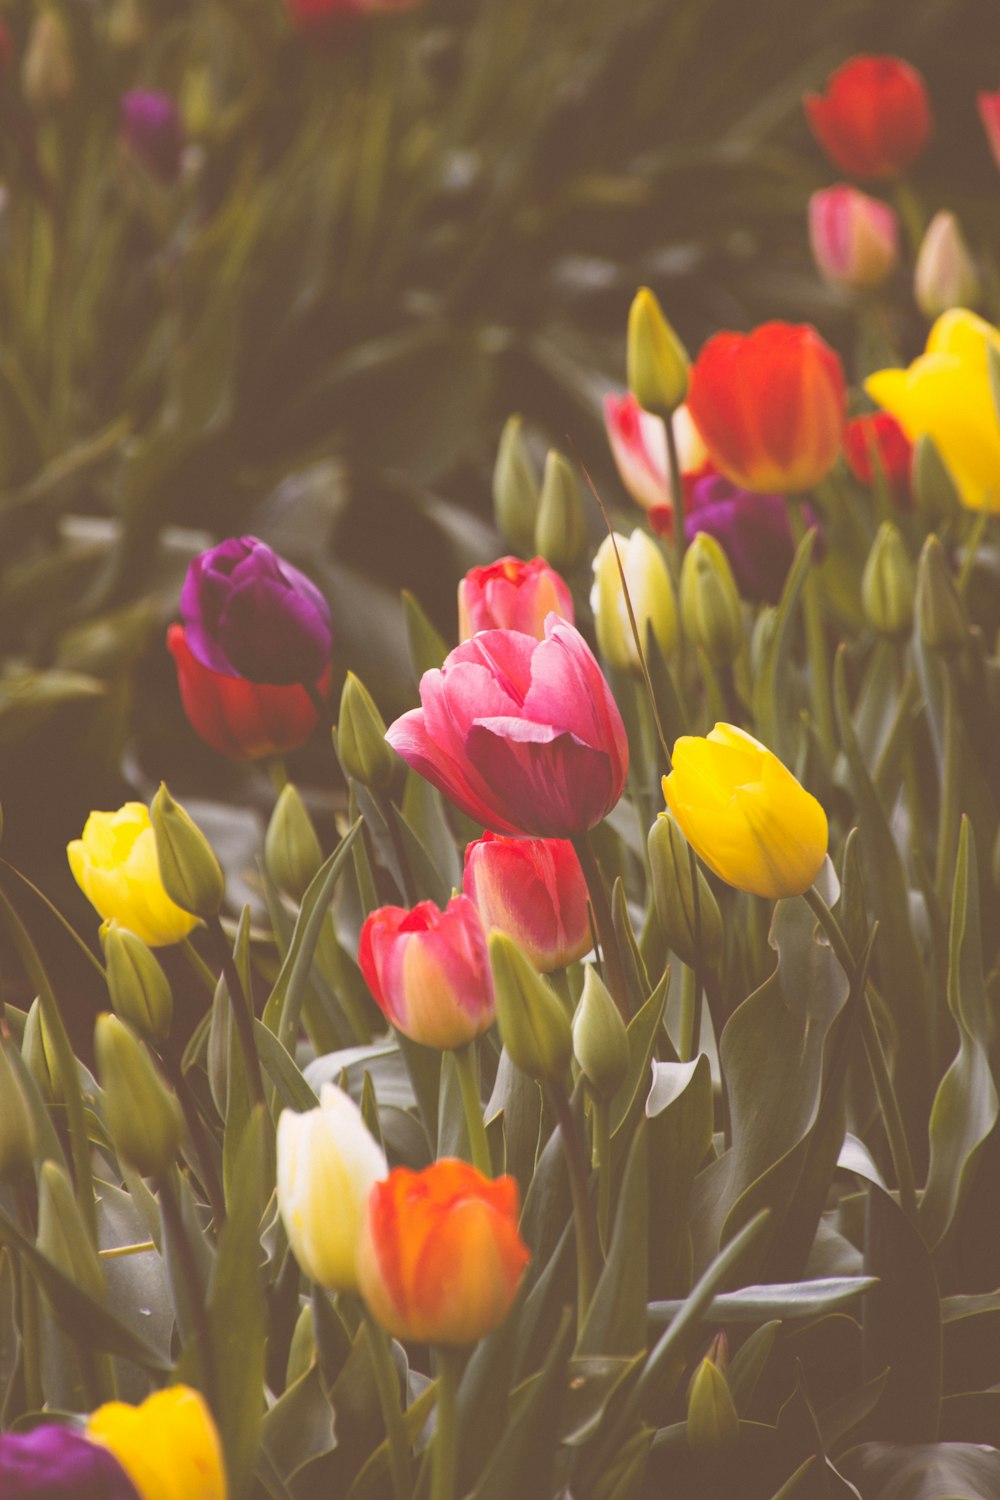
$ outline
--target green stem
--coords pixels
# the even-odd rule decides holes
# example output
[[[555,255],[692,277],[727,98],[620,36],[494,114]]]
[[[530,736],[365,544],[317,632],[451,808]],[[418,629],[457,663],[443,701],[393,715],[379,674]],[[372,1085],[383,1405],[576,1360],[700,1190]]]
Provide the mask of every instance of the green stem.
[[[925,219],[922,207],[910,183],[904,179],[900,179],[895,185],[893,194],[897,211],[904,226],[910,249],[915,257],[919,251],[925,234]]]
[[[479,1084],[478,1060],[474,1042],[456,1049],[453,1053],[458,1071],[463,1106],[470,1142],[472,1163],[486,1178],[493,1178],[493,1169],[488,1140],[484,1122]]]
[[[601,1247],[606,1256],[609,1240],[612,1167],[611,1156],[610,1101],[603,1098],[595,1098],[593,1102],[593,1119],[595,1154],[598,1172],[598,1199],[597,1212],[598,1234]]]
[[[575,1013],[576,1004],[571,987],[567,968],[561,967],[550,972],[547,976],[571,1021]]]
[[[44,1392],[41,1375],[40,1358],[41,1347],[38,1296],[38,1289],[26,1260],[22,1259],[19,1266],[20,1292],[22,1369],[24,1389],[25,1409],[29,1412],[40,1412],[44,1404]],[[17,1193],[17,1205],[21,1228],[28,1239],[34,1244],[36,1233],[32,1211],[27,1191],[22,1186]]]
[[[942,910],[946,910],[951,890],[959,833],[962,768],[960,715],[958,710],[957,695],[950,662],[945,662],[940,674],[944,699],[943,758],[937,838],[935,874],[935,891]]]
[[[189,938],[184,938],[179,945],[185,957],[194,971],[207,988],[210,995],[214,996],[217,980],[215,975],[211,969],[205,962]]]
[[[685,965],[682,972],[680,1027],[678,1052],[681,1062],[690,1062],[696,1055],[697,1040],[696,1036],[698,1013],[700,1006],[700,989],[695,971],[692,967]]]
[[[207,919],[207,928],[221,966],[230,1001],[230,1008],[238,1034],[252,1104],[266,1105],[262,1076],[253,1034],[253,1022],[249,1001],[244,989],[234,958],[220,921],[217,915]]]
[[[276,797],[280,795],[288,784],[288,775],[284,758],[278,755],[272,755],[267,758],[266,766]]]
[[[196,1159],[198,1174],[212,1210],[214,1224],[217,1232],[225,1222],[226,1214],[223,1189],[211,1152],[211,1145],[197,1101],[178,1060],[165,1045],[154,1053],[175,1090],[187,1123]]]
[[[686,543],[684,497],[682,476],[672,415],[664,421],[667,444],[667,451],[674,517],[674,543],[678,577],[685,553]]]
[[[388,1336],[365,1310],[363,1315],[388,1444],[391,1475],[395,1500],[408,1500],[412,1492],[412,1476],[410,1448],[405,1429],[398,1374],[392,1358]]]
[[[588,889],[600,940],[608,987],[626,1023],[631,1019],[631,1009],[629,1001],[623,961],[614,924],[610,903],[598,863],[593,851],[589,833],[574,836],[572,841],[580,862]]]
[[[560,1129],[570,1182],[577,1253],[577,1332],[582,1331],[596,1284],[599,1265],[599,1256],[588,1191],[588,1171],[582,1143],[568,1097],[560,1084],[551,1084],[546,1087],[546,1094]]]
[[[200,1387],[210,1408],[215,1409],[217,1393],[214,1353],[208,1315],[200,1290],[201,1284],[197,1265],[188,1235],[174,1181],[175,1168],[171,1168],[158,1182],[159,1196],[165,1229],[169,1230],[172,1245],[177,1255],[180,1274],[179,1280],[186,1293],[187,1311],[194,1337],[196,1362],[200,1378]]]
[[[458,1465],[457,1395],[463,1366],[464,1354],[460,1349],[439,1346],[436,1351],[437,1383],[436,1422],[432,1458],[431,1500],[454,1500]]]
[[[818,735],[829,762],[833,762],[837,747],[832,701],[830,667],[818,580],[813,563],[805,578],[801,594],[804,625],[810,672],[810,683],[814,718]],[[789,499],[788,511],[794,541],[797,548],[807,531],[798,499]]]
[[[911,1222],[916,1222],[917,1204],[914,1175],[904,1127],[892,1081],[872,1013],[870,989],[867,985],[859,1007],[863,1042],[887,1137],[900,1197],[900,1205]],[[857,966],[838,921],[814,886],[803,892],[804,897],[826,934],[836,958],[853,985],[857,972]]]

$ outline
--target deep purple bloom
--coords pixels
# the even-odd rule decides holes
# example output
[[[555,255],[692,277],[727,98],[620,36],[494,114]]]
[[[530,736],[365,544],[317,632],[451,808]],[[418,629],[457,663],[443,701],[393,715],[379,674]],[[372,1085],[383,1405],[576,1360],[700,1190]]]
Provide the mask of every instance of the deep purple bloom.
[[[686,490],[685,534],[689,542],[697,532],[706,532],[717,540],[725,551],[741,594],[750,602],[778,603],[794,554],[795,548],[785,496],[747,491],[720,474],[712,474],[696,479]],[[806,525],[820,528],[815,551],[820,554],[822,535],[819,519],[812,507],[805,504],[802,514]]]
[[[168,94],[154,90],[132,89],[124,95],[121,102],[121,138],[128,153],[156,179],[168,186],[174,183],[179,175],[184,141],[183,128],[176,103]]]
[[[90,1441],[78,1429],[56,1424],[42,1424],[28,1432],[0,1434],[0,1497],[4,1500],[83,1500],[138,1500],[138,1493],[118,1461],[107,1448]]]
[[[189,567],[181,593],[180,606],[188,649],[200,663],[213,671],[271,685],[316,684],[329,665],[332,641],[330,612],[322,593],[307,577],[255,537],[231,538],[197,556]]]

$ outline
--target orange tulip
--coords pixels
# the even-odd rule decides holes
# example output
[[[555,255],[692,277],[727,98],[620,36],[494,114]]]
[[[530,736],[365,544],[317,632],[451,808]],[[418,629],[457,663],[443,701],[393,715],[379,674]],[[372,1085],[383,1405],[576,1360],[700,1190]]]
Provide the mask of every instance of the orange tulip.
[[[359,1248],[358,1269],[362,1295],[374,1319],[398,1338],[447,1345],[466,1345],[481,1339],[504,1319],[512,1303],[530,1254],[518,1234],[518,1187],[509,1175],[490,1181],[473,1167],[459,1160],[443,1159],[420,1172],[398,1167],[372,1188]]]

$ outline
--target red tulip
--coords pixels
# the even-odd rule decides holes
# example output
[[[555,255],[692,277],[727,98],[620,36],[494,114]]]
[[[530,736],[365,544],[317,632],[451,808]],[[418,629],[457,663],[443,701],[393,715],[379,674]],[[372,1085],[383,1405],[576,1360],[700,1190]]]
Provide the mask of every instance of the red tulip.
[[[592,652],[576,629],[553,614],[546,620],[544,641],[515,631],[483,631],[451,652],[440,669],[426,672],[420,682],[421,707],[400,717],[385,736],[400,756],[471,817],[498,832],[554,837],[578,836],[601,821],[622,795],[628,768],[628,744],[621,716]]]
[[[846,409],[846,390],[840,359],[811,326],[774,322],[761,325],[747,335],[725,332],[712,337],[703,348],[691,372],[688,406],[714,463],[721,473],[745,489],[765,493],[794,493],[811,489],[830,471],[840,451]]]
[[[465,853],[463,891],[477,906],[485,930],[499,930],[512,938],[539,973],[548,973],[584,956],[592,947],[587,887],[576,852],[569,840],[508,838],[487,832],[483,838],[468,845]]]
[[[858,416],[847,423],[844,438],[844,452],[848,466],[861,483],[869,487],[874,483],[877,463],[887,483],[893,503],[901,509],[908,509],[913,503],[912,488],[913,447],[896,418],[887,412],[877,412]]]
[[[380,1009],[400,1032],[422,1044],[444,1050],[462,1047],[489,1028],[495,1013],[492,977],[483,927],[475,905],[466,895],[454,896],[443,912],[429,899],[412,908],[384,907],[372,912],[362,926],[357,962]]]
[[[490,565],[471,569],[458,586],[459,640],[465,640],[480,630],[508,629],[543,638],[545,618],[553,611],[573,625],[574,612],[571,594],[562,577],[540,556],[527,563],[515,557],[505,557]]]
[[[184,627],[175,623],[168,628],[167,645],[175,660],[182,703],[192,727],[217,752],[237,761],[287,753],[304,745],[317,725],[318,712],[307,690],[299,684],[280,685],[256,683],[245,678],[214,671],[198,660],[188,645]],[[325,696],[331,682],[332,670],[328,666],[315,686],[320,697]]]
[[[861,55],[849,60],[830,75],[825,95],[806,94],[804,102],[807,119],[818,142],[837,168],[861,180],[887,180],[903,174],[921,154],[932,131],[932,118],[924,79],[912,66],[895,57]]]
[[[1000,89],[992,93],[982,91],[976,96],[980,116],[990,149],[998,168],[1000,168]]]

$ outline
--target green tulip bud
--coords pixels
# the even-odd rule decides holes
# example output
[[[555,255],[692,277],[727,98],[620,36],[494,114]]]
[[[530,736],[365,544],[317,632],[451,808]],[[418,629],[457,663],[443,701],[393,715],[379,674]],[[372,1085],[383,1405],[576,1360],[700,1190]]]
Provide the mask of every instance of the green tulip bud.
[[[739,655],[744,643],[743,615],[740,597],[729,562],[720,543],[706,532],[698,532],[686,551],[681,571],[680,596],[682,622],[688,638],[703,650],[711,663],[718,668],[732,665]]]
[[[917,567],[916,611],[920,640],[929,649],[947,653],[961,649],[968,637],[968,624],[964,609],[943,550],[936,536],[932,534],[925,541]]]
[[[495,519],[500,532],[518,552],[528,556],[535,548],[535,530],[540,498],[539,488],[523,439],[523,419],[519,414],[508,417],[500,439],[493,475],[492,489]]]
[[[103,1300],[106,1290],[103,1268],[85,1225],[67,1173],[62,1166],[50,1159],[43,1163],[39,1176],[38,1249],[59,1269],[95,1300]]]
[[[699,956],[696,940],[695,900],[690,847],[672,813],[668,811],[655,818],[647,838],[655,909],[664,936],[671,951],[687,965],[694,966]],[[716,898],[701,868],[694,860],[694,875],[697,882],[697,927],[700,932],[700,960],[714,970],[722,957],[724,938],[722,919]]]
[[[688,1396],[687,1431],[688,1443],[693,1450],[716,1451],[728,1447],[737,1441],[739,1436],[739,1420],[723,1369],[710,1355],[702,1360],[691,1381]]]
[[[387,726],[368,690],[353,672],[347,672],[341,698],[339,720],[336,730],[336,752],[345,775],[373,790],[384,790],[390,785],[399,763],[396,754],[385,739]]]
[[[567,458],[556,450],[549,450],[546,460],[534,534],[535,550],[558,571],[570,571],[582,561],[588,550],[588,537],[579,484],[573,467]]]
[[[926,433],[916,439],[912,471],[914,495],[917,509],[929,529],[962,511],[962,502],[950,472],[944,463],[933,439]]]
[[[158,1046],[169,1035],[173,1014],[173,997],[169,982],[153,952],[133,933],[116,921],[102,923],[99,934],[105,961],[108,989],[113,1011],[128,1023],[146,1040]]]
[[[617,1006],[594,966],[588,963],[585,969],[583,990],[572,1024],[573,1050],[582,1072],[594,1093],[601,1099],[611,1099],[623,1082],[628,1070],[630,1056],[627,1030]]]
[[[322,850],[311,820],[297,789],[288,782],[279,795],[265,835],[265,860],[268,872],[279,887],[295,900],[301,902],[306,890],[323,862]]]
[[[601,544],[593,561],[594,581],[590,595],[599,649],[609,665],[619,670],[640,674],[641,664],[628,613],[619,565],[620,560],[641,644],[645,650],[647,632],[651,630],[661,656],[665,658],[672,652],[677,636],[676,608],[672,584],[664,557],[656,543],[646,532],[636,528],[629,537],[617,533],[607,536]]]
[[[116,1016],[106,1013],[98,1017],[95,1032],[95,1048],[104,1101],[105,1121],[117,1152],[143,1176],[161,1177],[175,1161],[183,1134],[183,1117],[176,1097],[163,1081],[142,1044],[126,1024]]]
[[[218,860],[207,839],[184,809],[171,796],[165,784],[161,784],[150,806],[150,816],[155,835],[160,876],[166,894],[182,910],[203,918],[217,915],[222,905],[225,888],[224,876]]]
[[[21,1054],[24,1064],[45,1104],[54,1104],[61,1100],[62,1094],[57,1082],[57,1072],[49,1048],[41,1013],[41,1001],[36,998],[29,1009],[22,1040]]]
[[[495,930],[487,939],[494,980],[497,1019],[502,1040],[515,1066],[529,1077],[539,1081],[561,1082],[564,1077],[572,1054],[572,1035],[569,1019],[552,986],[538,974],[511,938]]]
[[[24,1066],[11,1038],[4,1036],[0,1038],[0,1182],[16,1184],[32,1170],[37,1143],[35,1120],[22,1073]]]
[[[683,345],[664,315],[655,294],[644,286],[637,292],[629,311],[627,343],[627,371],[629,388],[641,407],[667,421],[686,398],[689,378],[689,359]]]
[[[886,520],[880,526],[866,563],[862,578],[861,590],[862,606],[868,623],[881,634],[890,639],[905,640],[912,630],[916,580],[915,570],[900,533],[892,522]]]

